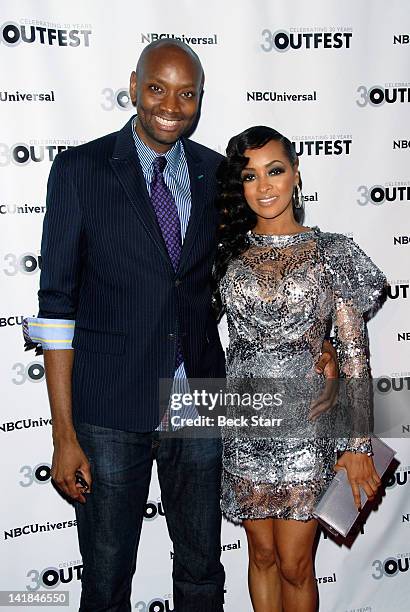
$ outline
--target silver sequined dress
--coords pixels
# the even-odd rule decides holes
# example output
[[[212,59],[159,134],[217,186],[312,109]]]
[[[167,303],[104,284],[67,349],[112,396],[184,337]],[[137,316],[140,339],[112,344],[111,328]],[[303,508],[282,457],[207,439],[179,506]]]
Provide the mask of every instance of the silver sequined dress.
[[[312,389],[319,376],[313,369],[319,357],[329,321],[333,323],[341,377],[368,378],[367,343],[363,314],[375,305],[386,282],[382,273],[352,240],[342,235],[321,232],[317,227],[311,230],[292,235],[248,235],[249,248],[230,263],[219,288],[226,311],[229,334],[229,346],[227,352],[227,380],[282,378],[289,380],[293,377],[312,381]],[[221,504],[223,513],[233,522],[267,517],[306,520],[312,518],[312,509],[332,478],[336,451],[350,449],[365,453],[371,449],[367,438],[336,439],[329,436],[319,437],[313,433],[307,419],[311,397],[294,408],[303,433],[294,437],[273,435],[242,436],[234,427],[223,430],[223,470]]]

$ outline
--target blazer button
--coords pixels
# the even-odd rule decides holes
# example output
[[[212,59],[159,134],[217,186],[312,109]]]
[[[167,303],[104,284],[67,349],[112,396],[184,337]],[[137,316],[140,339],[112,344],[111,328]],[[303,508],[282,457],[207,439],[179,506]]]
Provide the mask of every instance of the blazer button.
[[[169,332],[168,337],[170,340],[175,340],[176,336],[174,333],[170,333]]]
[[[179,279],[176,279],[175,282],[175,287],[177,287],[183,282]]]

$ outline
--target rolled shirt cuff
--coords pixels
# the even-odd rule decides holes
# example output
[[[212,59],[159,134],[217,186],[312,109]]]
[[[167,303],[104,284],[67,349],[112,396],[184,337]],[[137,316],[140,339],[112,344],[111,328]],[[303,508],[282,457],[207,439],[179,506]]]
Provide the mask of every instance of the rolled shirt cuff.
[[[71,349],[74,334],[75,322],[74,320],[57,319],[39,318],[30,317],[23,320],[23,333],[27,349],[40,347],[44,350]]]

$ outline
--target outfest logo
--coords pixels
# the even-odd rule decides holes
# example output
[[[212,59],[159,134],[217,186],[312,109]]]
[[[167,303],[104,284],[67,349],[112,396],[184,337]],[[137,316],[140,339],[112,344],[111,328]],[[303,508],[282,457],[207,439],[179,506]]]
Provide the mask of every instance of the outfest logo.
[[[152,521],[160,517],[164,517],[165,513],[163,508],[161,499],[156,500],[158,501],[147,500],[143,516],[144,521]]]
[[[103,100],[100,105],[103,110],[107,111],[111,111],[115,109],[123,110],[133,110],[134,108],[131,101],[129,91],[125,86],[116,90],[110,87],[105,87],[101,92]]]
[[[409,281],[404,281],[406,282],[392,283],[387,287],[387,297],[394,300],[397,299],[408,299],[410,296],[410,286]]]
[[[389,474],[386,480],[385,479],[385,484],[386,488],[402,487],[410,484],[410,466],[400,466],[396,472]]]
[[[84,143],[84,140],[70,138],[68,139],[53,139],[31,140],[27,142],[19,142],[11,144],[0,142],[0,168],[13,164],[20,166],[24,166],[32,162],[36,163],[47,162],[53,162],[57,154],[73,147]]]
[[[343,49],[350,49],[353,34],[352,27],[335,28],[331,26],[327,27],[321,27],[303,27],[273,30],[266,28],[261,32],[262,38],[261,49],[266,52],[276,51],[277,52],[284,52],[302,50],[311,50],[324,49],[328,50]]]
[[[28,19],[24,19],[19,23],[12,21],[3,22],[0,27],[0,43],[10,47],[16,46],[20,44],[35,44],[59,47],[78,47],[80,46],[89,47],[92,30],[90,24],[53,24],[46,22]]]
[[[387,83],[383,86],[377,85],[368,86],[364,85],[360,85],[357,89],[358,96],[356,100],[357,105],[362,108],[368,105],[376,107],[386,104],[404,104],[410,102],[410,82],[405,82],[401,83]]]
[[[348,134],[323,134],[325,135],[303,136],[294,136],[292,139],[292,144],[294,145],[296,153],[299,157],[303,155],[328,156],[350,155],[353,141],[352,135]]]
[[[164,597],[155,597],[147,602],[141,600],[135,603],[134,609],[140,612],[174,612],[175,608],[173,603],[173,599],[171,594]]]
[[[375,392],[381,394],[388,394],[392,392],[410,391],[410,377],[409,373],[395,373],[390,376],[382,376],[378,378],[373,379],[373,387]]]
[[[37,255],[32,252],[26,252],[22,254],[8,253],[1,257],[0,255],[0,260],[3,260],[5,264],[1,271],[7,276],[14,276],[20,273],[26,275],[30,275],[37,272],[41,269],[42,259],[40,254]],[[2,319],[0,319],[0,327],[1,323]]]
[[[69,583],[75,581],[80,581],[83,567],[81,559],[75,561],[68,561],[59,563],[58,566],[50,566],[40,570],[36,569],[30,569],[25,576],[31,580],[26,585],[26,591],[36,591],[40,589],[54,589],[60,585]]]
[[[398,553],[397,556],[392,556],[382,560],[378,559],[373,561],[372,565],[373,571],[371,575],[373,579],[378,580],[385,578],[391,578],[396,576],[400,573],[405,573],[409,571],[410,567],[410,553]]]
[[[357,188],[360,197],[356,200],[358,205],[363,206],[370,204],[378,206],[387,203],[404,203],[410,201],[410,180],[400,180],[398,181],[388,181],[383,184],[374,184],[371,186],[362,185]]]

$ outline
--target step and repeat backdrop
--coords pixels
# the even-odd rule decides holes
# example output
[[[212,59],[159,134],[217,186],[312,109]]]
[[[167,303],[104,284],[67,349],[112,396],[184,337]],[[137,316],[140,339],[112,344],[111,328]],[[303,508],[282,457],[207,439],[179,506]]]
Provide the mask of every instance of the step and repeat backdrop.
[[[306,224],[350,235],[385,272],[391,284],[385,305],[368,324],[373,375],[379,378],[375,401],[376,423],[383,438],[397,449],[397,463],[387,479],[384,496],[361,530],[344,542],[321,533],[316,554],[316,572],[322,612],[405,612],[410,596],[410,406],[406,399],[410,386],[409,258],[410,244],[410,121],[410,16],[408,0],[362,2],[329,0],[304,1],[184,0],[147,2],[124,0],[119,4],[95,0],[62,2],[2,0],[0,10],[0,271],[1,411],[0,420],[1,486],[0,527],[1,557],[0,590],[70,591],[70,610],[77,610],[82,567],[73,508],[57,494],[50,481],[51,429],[42,358],[24,351],[21,330],[22,317],[37,314],[37,291],[41,264],[40,245],[47,177],[57,153],[121,128],[133,112],[128,93],[129,76],[145,44],[162,37],[177,37],[191,45],[203,61],[206,77],[202,114],[194,139],[223,153],[230,136],[254,124],[267,124],[290,136],[299,154],[306,211]],[[168,537],[158,484],[154,473],[149,495],[132,595],[132,608],[142,612],[171,612],[174,608],[172,597],[172,545]],[[222,557],[226,570],[226,611],[247,612],[252,609],[247,592],[247,551],[244,530],[225,522],[222,535]],[[220,329],[226,344],[225,324]]]

